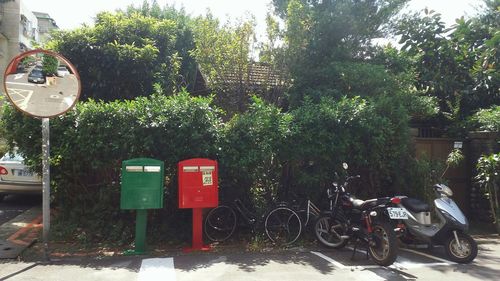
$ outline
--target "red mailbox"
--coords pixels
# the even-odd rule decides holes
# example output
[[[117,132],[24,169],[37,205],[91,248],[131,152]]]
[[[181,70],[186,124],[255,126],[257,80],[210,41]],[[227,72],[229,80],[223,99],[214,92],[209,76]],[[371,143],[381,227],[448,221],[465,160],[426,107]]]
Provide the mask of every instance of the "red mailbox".
[[[217,161],[208,159],[197,158],[193,159],[185,160],[178,163],[179,204],[179,208],[210,208],[218,206],[218,172]]]
[[[195,250],[208,250],[211,248],[202,244],[202,208],[218,207],[218,169],[217,162],[213,160],[200,158],[195,158],[182,161],[178,163],[178,184],[179,208],[193,208],[193,214],[192,219],[193,223],[192,236],[192,247],[183,249],[187,252]]]

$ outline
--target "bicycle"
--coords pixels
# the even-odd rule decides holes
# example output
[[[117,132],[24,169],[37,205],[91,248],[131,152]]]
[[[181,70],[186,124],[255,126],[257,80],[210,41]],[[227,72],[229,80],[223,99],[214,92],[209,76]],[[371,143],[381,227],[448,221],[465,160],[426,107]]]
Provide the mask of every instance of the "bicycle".
[[[209,211],[205,219],[204,228],[205,233],[208,239],[215,242],[223,242],[233,235],[238,224],[241,223],[252,228],[254,231],[263,224],[266,235],[275,245],[285,246],[294,243],[300,235],[302,230],[302,223],[300,217],[295,211],[283,204],[279,204],[263,215],[259,217],[253,213],[238,199],[232,201],[232,206],[226,205],[221,205]]]
[[[321,213],[321,211],[310,199],[306,199],[302,204],[295,205],[293,209],[298,213],[301,219],[302,223],[302,230],[306,229],[310,221],[315,221],[317,217],[318,218]]]

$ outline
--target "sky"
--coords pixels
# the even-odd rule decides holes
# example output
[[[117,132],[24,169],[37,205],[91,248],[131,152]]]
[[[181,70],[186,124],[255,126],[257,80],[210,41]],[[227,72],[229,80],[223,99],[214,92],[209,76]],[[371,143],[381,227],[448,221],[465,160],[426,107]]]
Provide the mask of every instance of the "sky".
[[[117,9],[124,9],[131,4],[138,5],[142,4],[144,0],[70,0],[22,0],[29,10],[49,13],[61,29],[73,29],[78,27],[85,23],[91,25],[93,22],[93,18],[99,11],[114,11]],[[175,5],[175,7],[184,7],[187,12],[194,16],[205,14],[207,7],[217,17],[223,22],[229,19],[234,20],[243,16],[247,13],[253,14],[257,21],[257,26],[256,30],[259,35],[263,34],[265,29],[265,17],[270,5],[271,0],[157,0],[160,6],[169,5]],[[409,10],[421,10],[427,7],[441,14],[444,21],[449,25],[453,24],[455,19],[464,15],[471,16],[475,14],[475,8],[481,6],[482,0],[412,0],[409,5]]]

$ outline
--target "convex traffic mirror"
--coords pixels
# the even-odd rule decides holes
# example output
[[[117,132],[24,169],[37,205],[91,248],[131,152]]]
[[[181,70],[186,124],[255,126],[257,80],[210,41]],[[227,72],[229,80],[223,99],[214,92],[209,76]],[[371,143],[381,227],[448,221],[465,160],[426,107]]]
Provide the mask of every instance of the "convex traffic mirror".
[[[54,52],[43,50],[33,50],[21,54],[15,57],[7,67],[4,76],[4,86],[7,96],[14,105],[20,110],[32,116],[36,117],[47,118],[63,114],[74,106],[79,98],[81,87],[80,78],[74,66],[64,57]]]

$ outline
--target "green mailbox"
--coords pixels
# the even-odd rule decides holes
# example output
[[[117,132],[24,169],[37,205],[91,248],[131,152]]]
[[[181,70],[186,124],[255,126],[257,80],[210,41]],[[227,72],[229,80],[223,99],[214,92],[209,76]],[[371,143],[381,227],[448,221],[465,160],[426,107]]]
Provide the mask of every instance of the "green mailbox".
[[[136,158],[134,159],[126,160],[122,162],[121,197],[121,209],[154,209],[163,208],[164,167],[164,163],[158,160],[147,158]]]
[[[126,160],[122,162],[121,195],[120,205],[121,209],[136,209],[135,249],[131,251],[126,251],[125,254],[145,254],[146,244],[147,209],[156,209],[163,208],[164,165],[163,161],[147,158],[136,158],[134,159]]]

